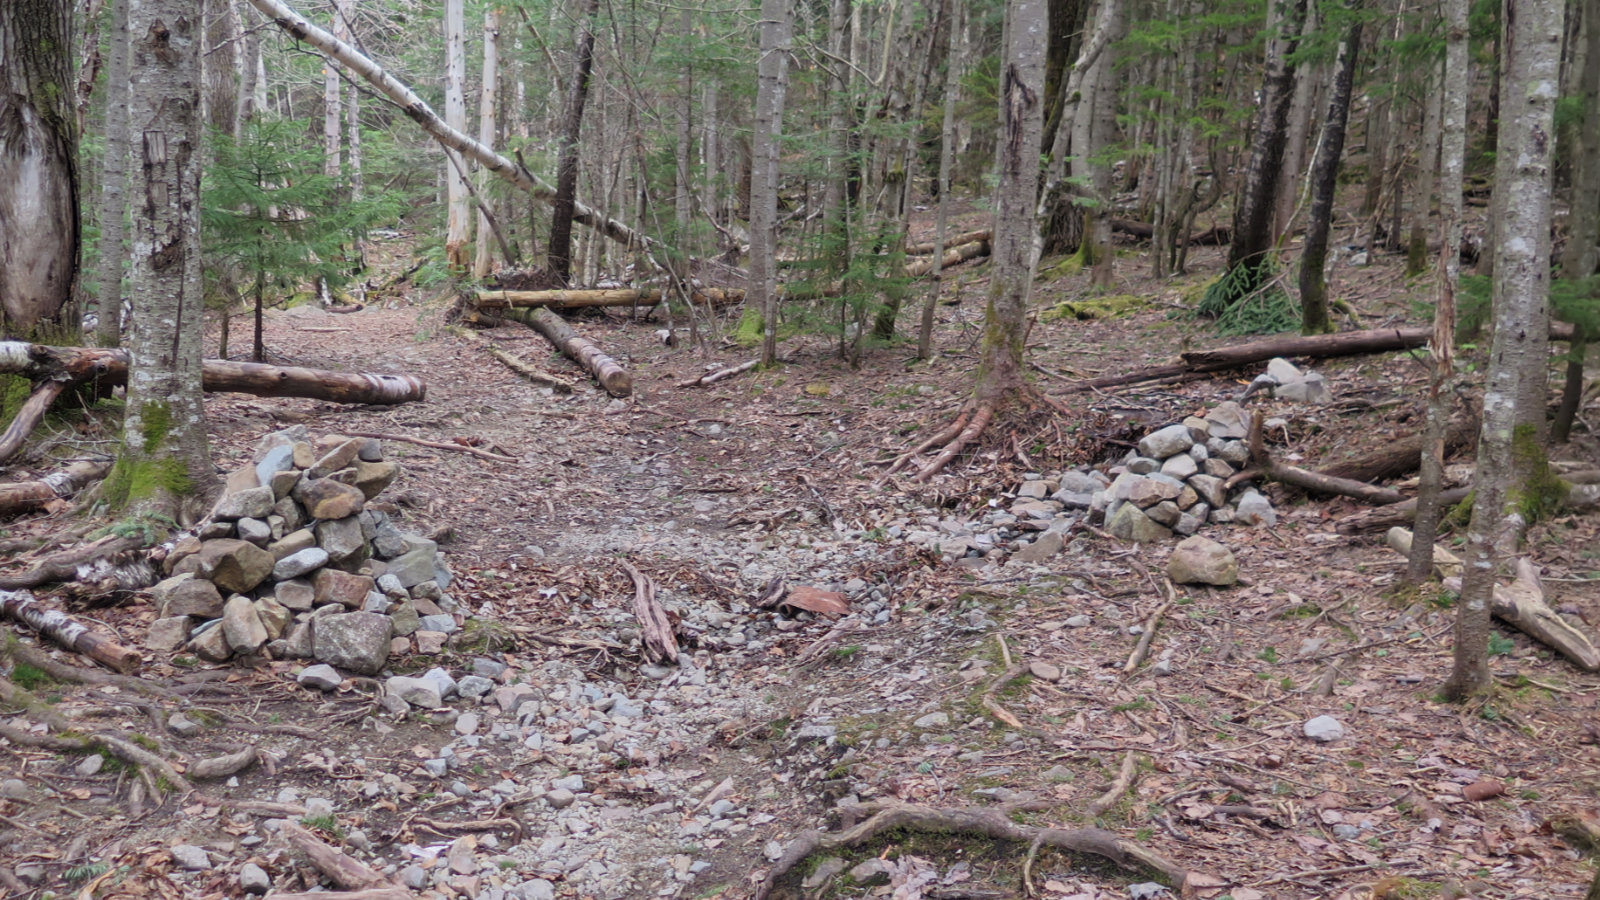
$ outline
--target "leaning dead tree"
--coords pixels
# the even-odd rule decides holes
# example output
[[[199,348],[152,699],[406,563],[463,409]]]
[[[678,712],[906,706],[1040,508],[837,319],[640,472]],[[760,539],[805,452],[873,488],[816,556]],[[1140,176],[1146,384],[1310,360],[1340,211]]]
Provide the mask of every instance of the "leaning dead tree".
[[[557,193],[555,188],[522,166],[475,139],[451,127],[425,102],[408,87],[362,53],[311,22],[280,0],[248,0],[251,4],[294,38],[310,45],[372,85],[443,146],[473,160],[490,172],[545,203],[554,203]],[[623,223],[575,200],[572,205],[573,219],[635,250],[643,251],[654,267],[660,268],[651,255],[658,242]]]

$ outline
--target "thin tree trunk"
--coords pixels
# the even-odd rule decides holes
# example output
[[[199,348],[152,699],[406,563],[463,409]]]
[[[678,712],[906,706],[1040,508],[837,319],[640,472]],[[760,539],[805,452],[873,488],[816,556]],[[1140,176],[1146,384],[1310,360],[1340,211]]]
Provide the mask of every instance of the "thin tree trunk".
[[[79,321],[73,298],[76,281],[80,232],[77,189],[77,132],[72,73],[72,5],[61,0],[8,0],[0,5],[0,334],[46,336],[76,334]]]
[[[1569,235],[1561,263],[1563,279],[1573,280],[1591,277],[1597,269],[1597,245],[1600,241],[1600,157],[1600,0],[1584,0],[1581,6],[1583,37],[1583,61],[1577,91],[1584,110],[1575,129],[1576,141],[1569,157],[1573,162]],[[1567,441],[1582,398],[1588,341],[1596,336],[1580,324],[1575,323],[1573,341],[1569,347],[1562,396],[1550,430],[1551,440],[1559,444]]]
[[[139,0],[129,8],[129,33],[132,37],[129,117],[142,131],[138,146],[139,202],[132,203],[132,280],[133,320],[129,346],[130,367],[121,451],[104,490],[111,504],[183,519],[203,511],[215,478],[209,454],[201,376],[203,299],[199,237],[201,136],[199,77],[202,35],[194,4],[185,0]]]
[[[1436,169],[1439,169],[1442,92],[1437,89],[1438,66],[1432,64],[1425,80],[1424,100],[1425,106],[1424,124],[1419,151],[1415,194],[1412,206],[1412,218],[1408,246],[1407,275],[1414,276],[1427,270],[1427,247],[1430,234],[1429,222],[1434,194]]]
[[[573,206],[577,185],[579,140],[593,62],[594,26],[599,7],[598,0],[587,0],[584,12],[578,23],[573,62],[574,70],[567,86],[567,94],[557,141],[558,147],[557,180],[547,252],[547,262],[550,272],[564,285],[569,283],[572,264],[572,232]]]
[[[1089,238],[1092,246],[1093,267],[1090,283],[1099,290],[1109,291],[1114,281],[1114,252],[1112,242],[1113,162],[1108,155],[1116,135],[1116,82],[1115,57],[1109,48],[1102,52],[1096,64],[1097,71],[1090,106],[1090,139],[1081,151],[1087,158],[1096,203],[1090,214],[1091,224]],[[1100,13],[1107,18],[1108,40],[1113,43],[1120,38],[1125,14],[1123,2],[1107,0]]]
[[[1467,537],[1464,579],[1458,603],[1453,670],[1445,694],[1456,700],[1482,692],[1491,685],[1487,648],[1491,595],[1497,575],[1527,525],[1520,510],[1507,506],[1518,471],[1517,455],[1528,455],[1523,448],[1537,447],[1537,431],[1522,424],[1518,403],[1531,381],[1542,384],[1548,356],[1547,297],[1549,283],[1552,135],[1563,9],[1540,0],[1510,0],[1503,43],[1507,82],[1529,88],[1512,94],[1502,110],[1496,188],[1503,193],[1501,239],[1495,244],[1494,305],[1495,324],[1483,399],[1484,414],[1474,485],[1474,506]],[[1543,419],[1543,398],[1537,411]]]
[[[1454,374],[1453,354],[1456,322],[1456,295],[1459,278],[1463,204],[1462,191],[1470,72],[1468,54],[1468,0],[1443,0],[1446,36],[1443,84],[1445,91],[1441,99],[1440,206],[1442,239],[1433,332],[1430,342],[1430,374],[1427,415],[1422,438],[1413,550],[1408,559],[1406,580],[1419,584],[1432,574],[1432,551],[1442,513],[1442,486]]]
[[[1328,312],[1325,266],[1338,173],[1342,157],[1363,24],[1359,19],[1350,26],[1339,48],[1323,133],[1313,161],[1310,176],[1312,196],[1299,276],[1302,313],[1302,334],[1328,333],[1332,328]],[[1350,7],[1359,14],[1361,0],[1351,0]]]
[[[950,172],[952,162],[956,109],[963,61],[955,53],[963,8],[960,0],[944,0],[948,18],[946,79],[944,87],[944,101],[940,140],[940,153],[937,177],[938,204],[934,248],[934,266],[933,279],[921,313],[918,340],[918,358],[926,361],[932,357],[932,341],[936,312],[943,286],[943,261],[948,221],[948,196],[951,186]]]
[[[500,26],[500,10],[491,5],[485,12],[483,35],[483,56],[479,114],[479,142],[488,147],[495,146],[497,138],[499,30]],[[477,199],[480,208],[477,229],[478,238],[473,269],[474,278],[480,280],[489,275],[493,264],[493,247],[488,237],[493,227],[483,206],[486,201],[489,173],[480,169]]]
[[[456,132],[466,133],[464,18],[464,0],[444,0],[443,33],[445,48],[445,77],[444,81],[445,123]],[[447,191],[447,226],[445,246],[447,261],[452,269],[463,272],[468,269],[467,246],[471,239],[470,193],[464,171],[447,161],[444,173]]]
[[[341,176],[341,163],[343,107],[341,92],[341,80],[334,60],[324,58],[323,63],[322,133],[323,139],[323,173],[333,183],[337,184]],[[331,32],[336,39],[349,43],[349,32],[339,10],[336,6],[332,11]]]
[[[128,0],[111,0],[111,22],[105,93],[105,124],[99,217],[100,232],[98,270],[96,343],[107,347],[118,346],[121,338],[122,287],[126,206],[126,172],[129,149],[128,124],[129,51]]]
[[[1287,120],[1286,144],[1276,194],[1273,224],[1274,243],[1280,245],[1292,233],[1295,216],[1301,196],[1301,174],[1306,162],[1306,147],[1313,129],[1314,112],[1322,66],[1315,66],[1296,79]],[[1302,29],[1302,37],[1313,37],[1322,25],[1315,4],[1309,4]]]
[[[762,365],[768,366],[776,363],[779,298],[776,288],[776,217],[781,133],[787,80],[791,8],[789,0],[761,0],[760,55],[753,141],[750,198],[750,258],[747,294],[754,308],[760,309],[763,319]]]

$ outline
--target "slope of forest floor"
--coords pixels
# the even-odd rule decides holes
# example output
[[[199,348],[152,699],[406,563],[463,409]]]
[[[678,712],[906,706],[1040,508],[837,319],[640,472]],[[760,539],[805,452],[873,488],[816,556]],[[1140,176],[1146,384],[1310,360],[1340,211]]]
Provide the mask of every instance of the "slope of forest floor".
[[[807,828],[839,829],[840,806],[888,800],[950,808],[1047,801],[1009,815],[1023,825],[1099,825],[1190,870],[1197,897],[1583,897],[1593,869],[1561,835],[1592,816],[1600,789],[1600,682],[1509,630],[1495,638],[1496,693],[1464,707],[1436,699],[1449,666],[1453,613],[1446,595],[1393,599],[1403,561],[1374,537],[1342,537],[1333,525],[1360,505],[1270,491],[1281,518],[1274,529],[1204,528],[1236,553],[1246,583],[1230,589],[1182,587],[1158,624],[1149,659],[1167,658],[1171,674],[1122,670],[1164,597],[1158,582],[1171,546],[1125,544],[1085,529],[1045,564],[951,565],[899,539],[912,525],[969,519],[1014,496],[1029,461],[1047,476],[1073,462],[1110,462],[1143,433],[1236,395],[1253,374],[1072,395],[1079,416],[993,442],[923,488],[903,479],[874,487],[883,463],[952,416],[970,388],[984,285],[982,266],[956,273],[958,304],[941,307],[937,359],[920,365],[905,343],[876,348],[853,370],[823,337],[790,338],[780,367],[690,389],[678,383],[750,355],[738,346],[663,346],[651,326],[599,315],[574,323],[633,371],[635,396],[614,401],[522,325],[484,331],[483,340],[578,381],[570,397],[528,383],[448,328],[444,300],[401,299],[342,316],[304,307],[268,314],[266,340],[273,363],[418,375],[428,381],[427,402],[386,408],[228,395],[208,399],[218,466],[236,469],[263,434],[297,423],[314,433],[381,432],[482,447],[516,463],[390,442],[405,471],[389,492],[406,529],[437,537],[459,581],[451,590],[477,622],[442,657],[397,660],[397,673],[443,665],[459,678],[487,659],[539,693],[540,715],[518,722],[488,698],[398,720],[380,709],[360,678],[325,696],[294,684],[295,662],[217,669],[150,655],[142,676],[189,699],[152,701],[112,689],[38,681],[32,689],[68,716],[93,716],[193,760],[256,741],[271,760],[206,789],[234,806],[132,794],[128,770],[1,742],[0,860],[25,896],[240,897],[243,865],[258,865],[277,891],[303,890],[318,878],[280,844],[278,818],[307,818],[325,839],[401,879],[417,897],[748,897],[788,842]],[[814,860],[778,886],[782,896],[1125,898],[1147,896],[1156,873],[985,838],[890,832],[827,861]],[[1041,316],[1028,338],[1040,388],[1168,360],[1181,347],[1224,343],[1182,316],[1208,274],[1153,285],[1132,256],[1123,259],[1124,290],[1150,304],[1104,321]],[[1422,367],[1407,354],[1316,362],[1337,398],[1325,408],[1262,402],[1284,420],[1277,452],[1308,467],[1354,456],[1418,429]],[[1538,525],[1528,545],[1558,610],[1600,623],[1600,543],[1594,518],[1560,517]],[[1413,321],[1401,258],[1380,257],[1370,268],[1337,267],[1335,286],[1367,327]],[[679,667],[642,666],[625,559],[653,578],[680,625],[685,654]],[[847,594],[856,612],[843,622],[759,610],[751,605],[772,578]],[[87,614],[135,645],[154,612],[135,598]],[[1082,275],[1040,282],[1040,310],[1086,293]],[[63,530],[74,523],[45,515],[6,523],[10,538]],[[1317,744],[1301,728],[1319,714],[1341,721],[1344,739]],[[1600,458],[1590,433],[1560,453]],[[169,727],[181,704],[197,729]]]

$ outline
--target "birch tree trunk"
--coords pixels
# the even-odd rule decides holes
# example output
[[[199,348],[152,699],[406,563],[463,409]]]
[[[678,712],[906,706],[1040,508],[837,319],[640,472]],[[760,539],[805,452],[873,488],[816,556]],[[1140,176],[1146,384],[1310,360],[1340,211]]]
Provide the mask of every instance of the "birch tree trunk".
[[[1462,188],[1468,96],[1471,84],[1468,51],[1468,0],[1443,0],[1446,40],[1441,108],[1440,190],[1441,246],[1433,331],[1430,343],[1430,372],[1427,414],[1421,444],[1418,497],[1413,527],[1413,550],[1408,559],[1406,580],[1419,584],[1431,576],[1434,544],[1442,511],[1441,495],[1447,430],[1452,407],[1453,355],[1457,314],[1456,293],[1459,281],[1463,207]]]
[[[1548,355],[1547,303],[1549,283],[1553,111],[1558,92],[1563,9],[1544,0],[1508,0],[1502,45],[1507,97],[1502,100],[1496,190],[1504,198],[1493,275],[1494,330],[1485,384],[1472,517],[1468,528],[1464,575],[1455,630],[1454,667],[1445,694],[1458,701],[1491,687],[1487,653],[1491,593],[1502,565],[1526,526],[1521,510],[1508,503],[1515,493],[1518,448],[1538,441],[1536,429],[1522,423],[1518,407],[1530,381],[1542,383]],[[1543,419],[1542,396],[1536,413]]]
[[[100,231],[97,288],[97,321],[95,342],[104,347],[116,347],[121,341],[122,278],[125,259],[126,172],[129,150],[128,123],[129,59],[128,0],[111,0],[111,21],[105,92],[105,132],[99,204]]]
[[[578,24],[574,54],[573,73],[568,82],[562,121],[557,139],[558,146],[557,181],[547,253],[547,266],[563,285],[568,284],[572,266],[572,232],[573,206],[577,185],[579,140],[593,62],[594,26],[599,7],[598,0],[587,0],[584,13]]]
[[[1583,57],[1577,92],[1581,100],[1583,113],[1576,129],[1576,144],[1569,156],[1573,163],[1571,194],[1570,233],[1561,264],[1563,277],[1569,279],[1584,278],[1594,274],[1597,266],[1597,245],[1600,241],[1600,167],[1600,0],[1584,0],[1582,5]],[[1576,322],[1569,352],[1561,401],[1551,425],[1551,441],[1564,444],[1569,438],[1571,426],[1581,402],[1588,342],[1596,336]]]
[[[1108,154],[1116,135],[1116,84],[1113,52],[1107,48],[1097,61],[1093,92],[1087,117],[1090,121],[1090,140],[1080,150],[1087,162],[1093,188],[1095,204],[1090,215],[1092,223],[1089,236],[1092,246],[1093,268],[1090,284],[1103,291],[1109,291],[1114,281],[1114,253],[1112,238],[1113,163]],[[1113,43],[1120,37],[1124,15],[1124,4],[1118,0],[1106,0],[1100,13],[1107,18],[1108,40]]]
[[[483,35],[483,62],[479,112],[479,141],[485,146],[493,148],[497,142],[500,9],[491,5],[485,12]],[[493,251],[490,237],[492,226],[480,205],[477,230],[478,238],[473,268],[473,278],[480,280],[489,275],[493,265]],[[480,170],[478,184],[479,203],[484,204],[490,176],[486,170]]]
[[[760,310],[763,318],[762,365],[769,366],[776,362],[779,301],[776,284],[777,201],[780,147],[790,45],[790,0],[762,0],[760,12],[760,52],[752,156],[750,199],[750,253],[747,294],[752,306]]]
[[[1300,263],[1299,286],[1302,311],[1302,334],[1325,334],[1332,330],[1328,312],[1325,266],[1339,168],[1343,152],[1362,29],[1362,21],[1356,20],[1349,28],[1338,49],[1325,124],[1309,176],[1312,195],[1306,234]],[[1360,0],[1352,0],[1350,6],[1359,11]]]
[[[184,520],[199,513],[214,481],[202,401],[202,295],[199,232],[200,198],[200,62],[202,31],[195,3],[184,0],[130,0],[128,22],[131,41],[130,121],[140,124],[138,202],[132,204],[132,273],[133,324],[129,342],[130,363],[122,449],[105,486],[106,495],[113,505]]]
[[[1305,162],[1306,147],[1315,117],[1314,112],[1321,66],[1313,66],[1296,79],[1288,114],[1284,153],[1276,190],[1272,228],[1275,244],[1281,245],[1292,232],[1296,212],[1301,196],[1301,175]],[[1322,23],[1315,4],[1309,4],[1302,29],[1302,38],[1313,38]]]
[[[445,124],[458,133],[466,133],[464,21],[464,0],[444,0],[443,32],[446,55],[444,96],[445,100]],[[445,174],[447,194],[447,224],[445,248],[449,267],[459,271],[467,271],[467,246],[471,239],[471,221],[470,198],[465,172],[446,159]]]
[[[8,0],[0,5],[0,333],[20,337],[76,334],[78,326],[73,294],[76,279],[80,233],[77,196],[75,84],[72,73],[72,4],[66,0]]]
[[[341,176],[341,155],[343,131],[343,107],[340,77],[333,59],[323,58],[323,101],[322,105],[323,123],[322,131],[323,143],[323,174],[336,184]],[[332,11],[331,33],[337,39],[348,43],[350,39],[349,30],[340,9],[335,5]]]

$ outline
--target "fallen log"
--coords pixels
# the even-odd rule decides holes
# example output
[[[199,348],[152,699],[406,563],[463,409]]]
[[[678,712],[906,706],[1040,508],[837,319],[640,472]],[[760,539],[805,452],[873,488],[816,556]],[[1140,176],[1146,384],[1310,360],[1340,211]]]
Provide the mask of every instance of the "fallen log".
[[[1253,415],[1249,438],[1249,448],[1252,466],[1270,478],[1318,494],[1346,496],[1378,504],[1390,504],[1402,502],[1405,498],[1398,491],[1348,479],[1335,477],[1307,470],[1277,461],[1265,448],[1263,434],[1264,414],[1258,410]]]
[[[1188,236],[1187,241],[1188,246],[1222,246],[1231,242],[1231,227],[1227,225],[1218,225]],[[1148,240],[1154,237],[1154,225],[1125,219],[1113,218],[1111,222],[1112,230],[1117,233],[1126,234],[1139,239]]]
[[[942,258],[941,270],[951,268],[972,259],[990,255],[990,246],[988,240],[978,240],[950,246]],[[925,276],[934,271],[935,261],[930,257],[909,263],[905,269],[907,275],[914,278]]]
[[[658,304],[662,301],[663,292],[655,289],[607,289],[603,290],[556,290],[534,291],[508,290],[478,290],[474,296],[474,305],[481,309],[501,309],[511,307],[544,307],[552,309],[569,309]],[[711,289],[691,291],[690,298],[693,302],[722,305],[740,302],[744,299],[744,291],[740,289]]]
[[[985,228],[950,236],[944,241],[943,245],[947,250],[962,245],[977,242],[987,242],[992,240],[992,230]],[[910,256],[925,256],[933,254],[938,247],[933,241],[906,245],[904,252]]]
[[[1181,356],[1182,362],[1150,367],[1126,374],[1095,377],[1069,384],[1061,392],[1068,394],[1088,392],[1103,388],[1234,369],[1279,357],[1328,358],[1420,348],[1426,345],[1433,329],[1429,328],[1377,329],[1321,335],[1280,337],[1215,349],[1185,352]],[[1572,328],[1567,323],[1551,322],[1550,339],[1560,341],[1571,340]]]
[[[0,516],[10,516],[33,510],[55,501],[69,498],[92,483],[101,479],[109,472],[112,463],[100,461],[78,461],[61,470],[36,481],[0,484]]]
[[[511,308],[503,311],[504,317],[523,323],[536,330],[566,355],[590,373],[608,393],[615,397],[627,397],[631,395],[632,385],[631,375],[618,363],[592,342],[580,336],[561,318],[546,308],[529,309]]]
[[[27,626],[62,646],[84,655],[116,671],[124,674],[135,669],[140,664],[140,656],[138,652],[94,631],[62,612],[40,605],[29,591],[0,591],[0,617],[10,618]]]
[[[0,462],[5,461],[19,449],[56,399],[70,384],[67,380],[51,379],[38,385],[18,410],[0,437]],[[5,509],[0,504],[0,512]]]
[[[212,359],[203,361],[202,386],[206,392],[233,392],[272,397],[298,397],[356,404],[390,405],[424,400],[426,384],[415,376],[336,372],[298,367],[286,367]],[[36,380],[50,379],[74,382],[92,377],[108,387],[126,383],[129,356],[125,350],[53,346],[13,341],[0,341],[0,373],[20,375]]]
[[[1583,670],[1590,672],[1600,671],[1600,653],[1589,638],[1561,617],[1547,605],[1537,571],[1527,558],[1519,558],[1515,564],[1516,579],[1509,585],[1494,585],[1490,611],[1496,617],[1527,635],[1553,649]],[[1445,578],[1443,584],[1451,590],[1460,591],[1460,578]]]
[[[738,375],[755,368],[760,360],[750,360],[734,366],[719,369],[696,378],[686,380],[677,384],[678,388],[686,388],[698,386],[705,386]]]
[[[515,355],[490,345],[471,329],[457,327],[451,329],[456,335],[483,348],[489,355],[516,373],[533,382],[550,387],[558,393],[569,394],[573,391],[573,383],[545,371]]]
[[[1421,435],[1413,434],[1386,442],[1377,450],[1359,458],[1333,464],[1321,469],[1321,473],[1331,477],[1349,479],[1361,482],[1378,482],[1410,474],[1419,468],[1421,456]],[[1447,431],[1445,443],[1445,457],[1474,448],[1480,424],[1472,418],[1461,418],[1451,422]]]
[[[1355,535],[1387,530],[1393,526],[1410,524],[1415,518],[1417,502],[1416,497],[1400,502],[1362,511],[1343,518],[1336,525],[1336,532],[1346,535]],[[1463,487],[1442,491],[1440,497],[1441,504],[1448,506],[1461,502],[1471,493],[1471,488]]]

